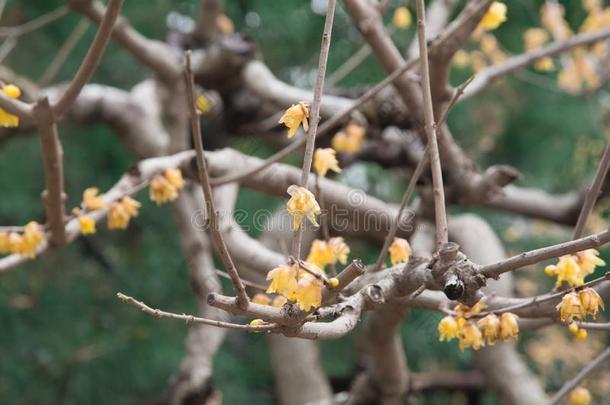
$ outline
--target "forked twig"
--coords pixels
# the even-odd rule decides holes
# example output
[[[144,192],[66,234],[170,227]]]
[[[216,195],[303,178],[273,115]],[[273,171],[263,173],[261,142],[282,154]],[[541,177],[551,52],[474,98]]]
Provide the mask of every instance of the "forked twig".
[[[191,54],[189,49],[185,53],[185,72],[187,89],[187,93],[191,122],[192,135],[195,146],[198,171],[204,197],[209,220],[210,230],[214,244],[222,260],[226,270],[230,276],[237,295],[237,303],[242,308],[247,308],[249,301],[248,295],[226,246],[219,227],[219,223],[213,200],[212,191],[210,184],[201,137],[201,132],[199,118],[196,109],[194,87],[194,79],[191,64]]]

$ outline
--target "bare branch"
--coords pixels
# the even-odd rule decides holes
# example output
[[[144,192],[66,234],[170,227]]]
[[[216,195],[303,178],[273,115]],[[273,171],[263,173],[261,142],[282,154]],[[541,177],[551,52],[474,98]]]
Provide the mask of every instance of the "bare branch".
[[[89,23],[86,19],[81,19],[70,34],[40,78],[37,84],[42,87],[46,86],[51,83],[75,47],[87,30]]]
[[[503,273],[514,270],[529,265],[538,263],[544,260],[556,258],[568,254],[573,254],[586,249],[598,247],[610,242],[610,228],[608,230],[582,238],[525,252],[502,261],[481,267],[478,272],[486,277],[491,278],[497,278]]]
[[[56,122],[50,105],[47,97],[43,97],[35,104],[34,111],[40,136],[42,159],[44,164],[45,190],[43,194],[43,199],[46,205],[47,219],[49,223],[51,232],[51,244],[56,247],[61,247],[67,243],[64,226],[65,208],[64,176],[63,163],[63,149],[60,140]]]
[[[610,165],[610,144],[606,142],[602,156],[592,183],[588,189],[574,230],[572,239],[577,239],[582,237],[589,217],[593,209],[598,198]]]
[[[576,47],[588,45],[592,44],[610,37],[610,29],[607,29],[598,31],[580,34],[576,35],[565,41],[557,41],[530,52],[511,57],[506,62],[496,65],[491,66],[479,72],[472,84],[465,92],[463,99],[467,99],[480,92],[488,86],[495,80],[499,78],[531,64],[544,57],[548,57],[558,55]]]
[[[425,8],[423,0],[416,0],[418,37],[420,54],[420,73],[422,77],[423,106],[424,110],[425,128],[428,140],[429,155],[433,181],[433,189],[435,209],[436,242],[438,248],[448,241],[448,235],[447,216],[445,204],[445,198],[440,158],[439,154],[431,91],[427,44],[425,30]]]
[[[277,328],[277,325],[271,324],[267,325],[255,326],[237,324],[209,319],[199,317],[191,315],[182,314],[178,314],[151,308],[143,302],[137,300],[132,297],[119,292],[117,294],[117,298],[126,303],[141,309],[142,312],[157,318],[165,318],[179,320],[183,321],[187,324],[196,323],[224,328],[254,332],[264,332],[271,331]]]
[[[60,118],[74,101],[80,92],[82,88],[89,80],[98,66],[109,40],[124,0],[110,0],[95,37],[90,47],[77,72],[62,96],[53,106],[53,113]]]
[[[565,383],[557,393],[550,399],[549,405],[553,405],[558,403],[563,398],[571,391],[586,377],[605,361],[610,355],[610,347],[608,347],[603,351],[590,362],[573,378]]]
[[[0,38],[8,38],[12,37],[14,38],[28,34],[41,28],[65,16],[69,13],[69,9],[64,5],[52,11],[18,26],[10,27],[0,27]]]
[[[210,230],[214,244],[222,260],[226,270],[229,274],[238,298],[237,303],[243,308],[248,307],[249,299],[247,293],[232,260],[220,231],[217,214],[215,210],[210,182],[204,155],[199,118],[197,113],[195,101],[193,71],[192,73],[190,51],[185,51],[185,77],[186,81],[193,140],[195,146],[199,176],[205,201],[210,226]]]

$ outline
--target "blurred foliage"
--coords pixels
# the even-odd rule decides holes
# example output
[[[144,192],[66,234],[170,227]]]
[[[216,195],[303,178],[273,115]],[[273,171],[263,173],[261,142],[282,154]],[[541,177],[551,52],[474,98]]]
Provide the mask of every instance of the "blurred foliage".
[[[197,307],[190,289],[186,265],[168,207],[155,208],[141,192],[142,212],[127,232],[108,232],[103,225],[95,236],[80,240],[60,252],[52,252],[0,277],[0,397],[5,403],[118,404],[154,402],[183,357],[187,328],[168,321],[154,320],[115,300],[118,290],[139,297],[152,305],[172,311],[193,313]],[[520,185],[541,187],[552,193],[580,189],[595,167],[606,128],[601,126],[607,89],[587,98],[570,96],[557,90],[553,74],[538,76],[536,85],[519,73],[476,98],[457,105],[448,119],[457,140],[482,167],[495,163],[508,163],[524,173]],[[237,30],[250,34],[266,62],[279,77],[302,86],[312,86],[323,24],[323,13],[311,11],[325,4],[318,0],[226,0],[227,14],[234,20]],[[93,185],[107,190],[134,159],[126,153],[108,128],[98,126],[82,127],[62,126],[69,206],[78,204],[82,190]],[[0,223],[14,225],[34,219],[43,222],[44,214],[40,199],[43,182],[38,141],[35,136],[17,136],[0,147]],[[274,403],[273,384],[264,336],[230,333],[215,361],[215,382],[224,393],[225,403]],[[435,330],[440,314],[414,310],[403,329],[410,366],[417,372],[469,367],[470,352],[460,353],[455,344],[438,344]],[[7,60],[9,66],[26,77],[39,78],[79,19],[71,14],[44,29],[19,39],[18,45]],[[565,229],[528,221],[515,216],[479,210],[505,238],[511,252],[565,239],[570,234]],[[163,40],[168,12],[196,16],[199,1],[126,0],[123,13],[142,34]],[[400,173],[389,175],[374,163],[351,166],[339,179],[388,200],[398,201],[406,181]],[[128,88],[151,74],[128,54],[111,42],[93,81]],[[522,51],[522,31],[537,24],[540,1],[509,2],[509,21],[496,31],[502,46],[513,53]],[[321,342],[323,366],[334,380],[353,376],[357,361],[353,354],[357,338],[350,336],[339,342]],[[338,7],[328,69],[332,71],[364,44],[345,12]],[[8,1],[1,25],[17,25],[51,11],[63,3],[58,0]],[[372,56],[341,83],[347,87],[373,84],[384,76],[382,70]],[[251,214],[261,208],[273,212],[282,202],[250,191],[241,191],[237,208]],[[59,73],[58,82],[71,78],[95,33],[91,26]],[[518,276],[532,282],[539,293],[551,287],[553,283],[540,272]],[[565,1],[570,23],[577,27],[584,15],[579,1]],[[272,150],[252,140],[234,145],[241,150],[255,150],[258,156],[268,155]],[[353,254],[374,261],[377,252],[363,243],[352,244]],[[414,36],[413,28],[393,34],[396,42],[403,50]],[[437,395],[425,403],[458,403],[464,399]],[[458,70],[452,79],[455,85],[463,81],[470,73]],[[256,237],[253,214],[243,222]]]

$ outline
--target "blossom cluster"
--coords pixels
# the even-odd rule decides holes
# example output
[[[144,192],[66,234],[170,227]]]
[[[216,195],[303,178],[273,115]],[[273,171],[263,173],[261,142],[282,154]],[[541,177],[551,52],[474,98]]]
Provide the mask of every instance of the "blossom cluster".
[[[476,351],[485,345],[494,346],[498,339],[505,341],[517,336],[519,332],[518,318],[515,314],[508,312],[501,314],[499,317],[495,314],[491,313],[475,322],[472,318],[478,315],[487,306],[480,302],[471,307],[459,303],[455,308],[455,316],[448,315],[441,320],[438,325],[439,341],[449,341],[457,338],[459,342],[459,346],[460,350],[470,347]]]
[[[561,301],[556,307],[562,321],[568,324],[568,328],[578,339],[582,340],[587,338],[587,334],[586,330],[579,328],[575,321],[582,321],[589,315],[595,318],[600,308],[604,311],[604,302],[596,291],[591,288],[585,288],[581,290],[568,293],[564,295]]]
[[[0,254],[19,254],[33,259],[36,255],[40,246],[44,244],[46,240],[45,234],[41,226],[36,221],[31,221],[23,228],[23,232],[0,232]]]
[[[605,265],[604,261],[598,257],[599,253],[596,249],[588,249],[583,251],[579,252],[574,255],[565,255],[559,258],[558,263],[554,265],[549,265],[545,267],[545,273],[549,276],[556,276],[556,288],[561,287],[564,282],[571,287],[583,286],[586,275],[592,274],[597,266]]]

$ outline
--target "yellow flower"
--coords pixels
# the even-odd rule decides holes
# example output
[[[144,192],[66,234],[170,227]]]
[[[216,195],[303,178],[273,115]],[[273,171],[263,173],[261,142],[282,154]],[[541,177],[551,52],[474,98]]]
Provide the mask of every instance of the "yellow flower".
[[[305,273],[298,282],[298,287],[296,291],[296,301],[299,307],[304,311],[309,311],[312,307],[317,309],[321,304],[323,283],[312,275]]]
[[[21,243],[15,247],[18,253],[31,258],[35,257],[37,252],[38,247],[45,241],[45,235],[40,226],[37,222],[31,220],[24,228],[24,232],[21,238]]]
[[[569,405],[590,405],[592,398],[590,393],[585,387],[579,386],[574,389],[570,392],[569,401]]]
[[[335,264],[339,262],[344,265],[347,261],[347,258],[350,252],[350,248],[344,241],[342,237],[334,237],[327,242],[320,240],[314,240],[311,247],[307,258],[307,262],[310,262],[323,269],[330,264]]]
[[[575,337],[578,340],[586,340],[588,336],[588,334],[586,330],[584,329],[580,329],[576,332]]]
[[[173,185],[176,189],[181,190],[184,186],[184,181],[181,170],[176,168],[169,168],[165,170],[163,175],[167,181]]]
[[[412,21],[412,17],[410,12],[407,7],[398,7],[395,11],[393,15],[393,25],[397,28],[402,29],[406,29],[411,25]]]
[[[96,231],[96,224],[94,220],[90,217],[85,215],[79,215],[78,218],[79,223],[81,230],[82,235],[94,234]]]
[[[5,127],[17,127],[19,124],[19,117],[15,115],[9,113],[2,109],[0,109],[0,126]],[[14,99],[20,97],[21,93],[20,89],[15,85],[10,84],[2,86],[2,92],[7,96]]]
[[[150,181],[149,188],[149,196],[151,200],[155,202],[157,206],[161,205],[168,202],[176,200],[178,196],[178,192],[177,188],[170,183],[164,176],[157,175]]]
[[[450,316],[445,316],[439,323],[437,327],[439,335],[439,341],[449,341],[457,337],[458,337],[460,327],[458,323],[454,317]]]
[[[286,298],[280,295],[274,298],[271,305],[274,307],[281,307],[286,304],[287,300]]]
[[[216,25],[219,31],[224,34],[229,34],[233,33],[235,29],[233,21],[227,16],[224,14],[219,14],[216,19]]]
[[[266,293],[277,293],[288,299],[293,299],[298,286],[297,281],[297,275],[298,271],[296,266],[280,265],[268,272],[266,279],[271,281]]]
[[[357,153],[362,147],[364,142],[365,128],[356,124],[349,124],[344,130],[335,134],[331,142],[332,148],[339,152],[346,153]]]
[[[467,67],[470,63],[470,57],[468,53],[469,52],[463,51],[465,50],[459,49],[455,54],[452,61],[453,65],[460,69],[463,69]]]
[[[10,240],[9,233],[5,232],[1,231],[3,232],[0,232],[0,254],[4,254],[11,253],[11,245]]]
[[[485,339],[487,344],[492,346],[495,345],[497,339],[500,332],[500,321],[497,316],[493,314],[489,314],[477,322],[477,325],[480,329],[482,333],[483,338]]]
[[[326,265],[333,263],[335,260],[333,252],[331,246],[326,242],[321,240],[316,239],[312,243],[309,253],[306,260],[312,263],[323,269]]]
[[[484,309],[487,308],[487,305],[480,301],[471,307],[463,304],[458,304],[454,309],[458,317],[469,318],[478,314]]]
[[[570,323],[575,319],[582,320],[586,315],[579,296],[574,291],[565,295],[560,303],[556,307],[560,314],[560,318],[563,322]]]
[[[319,226],[316,220],[316,216],[320,214],[321,210],[314,196],[310,191],[303,187],[292,185],[287,189],[287,192],[291,197],[287,203],[287,209],[293,218],[293,229],[296,230],[300,228],[303,218],[305,217],[315,226]]]
[[[305,131],[308,131],[309,126],[308,125],[309,109],[308,104],[304,102],[299,102],[301,103],[291,105],[285,112],[278,122],[278,123],[282,123],[289,129],[288,134],[289,139],[293,137],[296,133],[301,124],[302,124]]]
[[[546,72],[551,71],[555,69],[555,65],[553,59],[550,57],[544,57],[537,60],[534,65],[534,68],[539,71]]]
[[[549,36],[547,31],[542,28],[531,28],[526,30],[523,37],[525,49],[528,51],[536,49],[541,47],[547,41]]]
[[[507,6],[503,3],[496,1],[491,4],[491,5],[486,13],[483,17],[479,24],[479,27],[489,31],[494,30],[500,26],[506,20]]]
[[[484,346],[483,336],[481,332],[473,322],[467,322],[460,331],[458,336],[459,340],[459,347],[462,351],[468,347],[472,347],[475,351]]]
[[[129,224],[130,220],[138,215],[138,209],[140,208],[141,204],[135,200],[129,197],[123,197],[121,201],[112,203],[108,215],[108,229],[126,229]]]
[[[412,250],[409,244],[405,239],[399,238],[394,238],[394,239],[388,250],[390,254],[390,260],[393,266],[399,263],[407,263],[412,253]]]
[[[517,336],[519,332],[518,317],[512,313],[508,312],[500,315],[500,327],[499,334],[500,338],[504,341]]]
[[[324,177],[329,169],[337,173],[341,172],[341,168],[339,167],[337,158],[336,157],[336,151],[331,148],[318,148],[315,152],[314,157],[313,166],[316,172],[319,176]]]
[[[599,295],[594,289],[590,288],[586,288],[578,292],[578,296],[580,300],[582,308],[585,314],[590,314],[595,318],[597,314],[600,307],[604,311],[604,303],[602,299]]]
[[[252,303],[263,305],[269,305],[271,301],[271,300],[268,295],[261,293],[259,293],[255,295],[254,296],[251,301],[252,301]]]
[[[86,189],[83,193],[83,206],[88,210],[95,210],[99,209],[104,208],[105,204],[101,196],[98,196],[99,192],[99,189],[95,187],[91,187]]]
[[[568,330],[575,335],[579,330],[579,328],[577,324],[573,322],[568,325]]]
[[[350,253],[350,249],[348,245],[344,241],[343,237],[334,237],[329,239],[328,243],[333,253],[334,259],[334,263],[339,262],[344,265],[347,263],[347,260]]]
[[[196,100],[196,106],[199,111],[203,114],[205,114],[211,111],[212,109],[212,104],[208,97],[205,95],[200,95]]]
[[[578,264],[582,272],[583,278],[590,274],[592,274],[597,266],[602,266],[606,264],[602,259],[598,257],[599,253],[596,249],[587,249],[576,254]]]
[[[584,282],[584,277],[582,276],[580,267],[574,255],[570,255],[561,256],[556,266],[550,265],[545,268],[545,273],[548,275],[557,275],[556,287],[560,287],[564,281],[570,286],[581,286]]]

